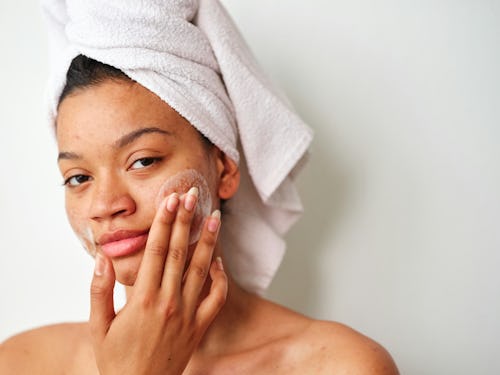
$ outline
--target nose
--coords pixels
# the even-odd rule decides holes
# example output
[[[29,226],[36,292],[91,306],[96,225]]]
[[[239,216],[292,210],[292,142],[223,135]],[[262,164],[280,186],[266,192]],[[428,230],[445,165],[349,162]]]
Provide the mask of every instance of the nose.
[[[90,217],[96,221],[103,221],[122,216],[127,216],[133,214],[136,209],[135,201],[129,193],[127,186],[118,179],[108,175],[99,179],[99,180],[94,181],[92,199],[90,207]]]

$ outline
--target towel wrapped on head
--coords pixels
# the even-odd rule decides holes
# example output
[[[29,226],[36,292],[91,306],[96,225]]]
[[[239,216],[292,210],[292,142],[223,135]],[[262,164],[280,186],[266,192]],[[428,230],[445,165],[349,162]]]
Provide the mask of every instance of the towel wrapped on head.
[[[153,92],[173,108],[214,144],[240,165],[242,178],[239,191],[225,206],[221,238],[225,259],[233,276],[240,285],[250,291],[262,294],[268,286],[282,259],[285,249],[283,236],[300,215],[302,207],[292,179],[296,167],[301,165],[312,139],[312,132],[293,111],[284,97],[274,90],[255,62],[250,52],[228,14],[218,0],[65,0],[41,0],[48,20],[52,74],[48,89],[51,123],[55,122],[59,98],[64,87],[68,68],[74,57],[81,54],[119,69],[132,79]]]

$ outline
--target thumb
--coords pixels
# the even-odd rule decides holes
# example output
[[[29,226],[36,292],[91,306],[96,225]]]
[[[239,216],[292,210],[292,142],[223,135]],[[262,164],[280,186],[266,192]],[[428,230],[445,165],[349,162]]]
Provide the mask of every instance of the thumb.
[[[100,341],[104,338],[112,322],[116,315],[114,309],[113,292],[115,281],[115,275],[113,267],[109,259],[97,253],[95,259],[95,268],[90,290],[90,317],[89,322],[91,331],[94,338]]]

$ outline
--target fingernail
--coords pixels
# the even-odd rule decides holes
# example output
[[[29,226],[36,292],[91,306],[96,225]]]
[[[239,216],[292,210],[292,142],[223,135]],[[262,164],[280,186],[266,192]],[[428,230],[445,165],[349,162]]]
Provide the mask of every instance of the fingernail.
[[[215,210],[208,219],[208,221],[207,228],[209,232],[214,233],[218,230],[220,222],[221,213],[219,210]]]
[[[217,266],[219,270],[224,271],[224,268],[222,260],[220,256],[219,255],[216,259]]]
[[[172,193],[168,198],[167,202],[166,207],[169,212],[173,212],[177,209],[179,201],[179,197],[177,193]]]
[[[191,211],[194,209],[198,195],[199,195],[199,191],[197,187],[192,187],[187,193],[186,198],[185,196],[184,206],[186,210]]]
[[[101,254],[97,253],[95,259],[95,267],[94,272],[96,276],[101,276],[104,274],[105,268],[105,264],[103,256]]]

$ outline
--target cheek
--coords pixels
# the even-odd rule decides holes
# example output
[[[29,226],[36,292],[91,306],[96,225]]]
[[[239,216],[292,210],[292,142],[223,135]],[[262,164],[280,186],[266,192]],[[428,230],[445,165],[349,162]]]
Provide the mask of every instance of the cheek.
[[[164,182],[159,191],[156,200],[156,206],[158,206],[163,199],[169,195],[175,192],[181,195],[186,192],[192,187],[197,187],[199,191],[199,196],[193,220],[189,242],[191,244],[199,240],[204,219],[206,217],[211,214],[212,206],[212,199],[210,190],[207,182],[201,173],[193,169],[187,169],[169,178]]]
[[[72,205],[67,199],[66,201],[66,214],[69,222],[74,232],[78,234],[83,232],[84,229],[88,222],[87,221],[81,214],[81,210],[80,210]]]
[[[69,222],[74,232],[84,247],[90,255],[95,256],[96,251],[94,234],[90,225],[89,221],[84,217],[78,214],[79,211],[77,209],[73,208],[66,202],[66,211]]]

